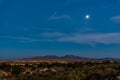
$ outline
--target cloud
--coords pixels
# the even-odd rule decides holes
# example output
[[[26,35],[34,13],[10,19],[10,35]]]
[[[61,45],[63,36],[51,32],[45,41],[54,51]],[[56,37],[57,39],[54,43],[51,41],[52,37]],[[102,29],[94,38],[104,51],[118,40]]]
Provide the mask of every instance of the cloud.
[[[84,44],[91,44],[89,45],[98,43],[109,44],[120,44],[120,33],[96,33],[82,34],[76,33],[78,34],[69,35],[58,39],[58,41],[63,42],[70,42]]]
[[[84,33],[77,33],[67,34],[56,32],[52,33],[44,33],[40,35],[41,36],[35,38],[23,37],[19,37],[5,36],[0,36],[0,38],[13,39],[17,40],[21,42],[26,42],[24,43],[29,42],[69,42],[81,44],[88,44],[92,46],[98,43],[101,43],[106,45],[111,44],[120,44],[120,32],[112,33],[86,33],[88,34]]]
[[[110,20],[116,23],[120,23],[120,16],[114,16],[113,18],[112,16]]]
[[[72,18],[68,15],[61,15],[59,16],[52,16],[47,19],[49,20],[53,20],[64,19],[68,19],[68,20]]]
[[[1,39],[14,40],[16,40],[23,43],[34,42],[50,42],[54,40],[48,39],[41,38],[43,39],[38,38],[34,38],[26,37],[22,37],[10,36],[0,36],[0,40]]]
[[[35,42],[53,42],[53,40],[49,39],[29,39],[31,40],[27,40],[19,41],[24,43]]]
[[[66,35],[64,33],[56,32],[50,32],[52,33],[48,32],[46,33],[39,34],[44,37],[58,37]]]
[[[92,28],[86,27],[87,28],[83,28],[77,29],[77,31],[82,33],[85,32],[95,32],[96,30]]]
[[[96,32],[92,33],[73,33],[69,34],[65,33],[67,34],[58,32],[55,32],[51,33],[44,33],[40,35],[45,37],[43,38],[47,40],[45,41],[49,40],[47,41],[60,42],[69,42],[81,44],[88,44],[93,46],[94,45],[98,43],[107,44],[105,45],[112,44],[120,44],[120,32],[108,33],[94,33]]]
[[[61,15],[57,15],[57,13],[56,11],[53,15],[48,18],[48,20],[54,20],[65,19],[70,20],[71,18],[72,17],[66,14]]]
[[[0,36],[0,38],[10,40],[8,39],[17,40],[21,42],[35,42],[40,40],[32,38],[26,37],[22,37],[10,36]]]

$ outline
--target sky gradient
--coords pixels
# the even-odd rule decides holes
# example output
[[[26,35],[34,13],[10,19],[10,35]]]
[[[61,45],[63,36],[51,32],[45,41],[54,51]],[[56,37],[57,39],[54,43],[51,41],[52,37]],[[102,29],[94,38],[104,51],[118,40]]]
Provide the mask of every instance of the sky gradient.
[[[33,56],[50,55],[56,55],[60,56],[67,55],[76,55],[84,57],[93,57],[97,58],[102,57],[111,57],[120,58],[120,0],[0,0],[0,59],[11,59],[27,57]]]

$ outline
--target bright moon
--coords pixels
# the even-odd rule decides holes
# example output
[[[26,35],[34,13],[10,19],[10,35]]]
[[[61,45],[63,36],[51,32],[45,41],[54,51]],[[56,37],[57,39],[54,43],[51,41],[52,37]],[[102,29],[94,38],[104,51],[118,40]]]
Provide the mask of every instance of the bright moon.
[[[85,18],[88,19],[90,18],[90,15],[86,15]]]

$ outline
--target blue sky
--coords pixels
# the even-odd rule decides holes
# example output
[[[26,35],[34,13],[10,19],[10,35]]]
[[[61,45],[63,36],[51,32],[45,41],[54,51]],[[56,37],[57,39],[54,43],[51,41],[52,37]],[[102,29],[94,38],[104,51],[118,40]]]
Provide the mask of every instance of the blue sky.
[[[42,55],[56,55],[60,56],[67,55],[76,55],[86,57],[115,57],[120,58],[120,4],[120,0],[0,0],[0,59],[8,59],[19,58]]]

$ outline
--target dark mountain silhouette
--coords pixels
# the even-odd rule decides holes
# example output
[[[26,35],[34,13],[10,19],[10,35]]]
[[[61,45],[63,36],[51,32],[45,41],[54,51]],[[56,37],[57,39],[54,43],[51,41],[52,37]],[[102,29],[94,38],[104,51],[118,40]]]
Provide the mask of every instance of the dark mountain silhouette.
[[[59,57],[54,55],[49,55],[45,56],[39,56],[26,58],[22,59],[23,60],[45,60],[49,61],[56,60],[63,60],[74,61],[87,60],[105,60],[116,61],[120,61],[120,59],[118,58],[89,58],[77,56],[71,55],[67,55]]]

